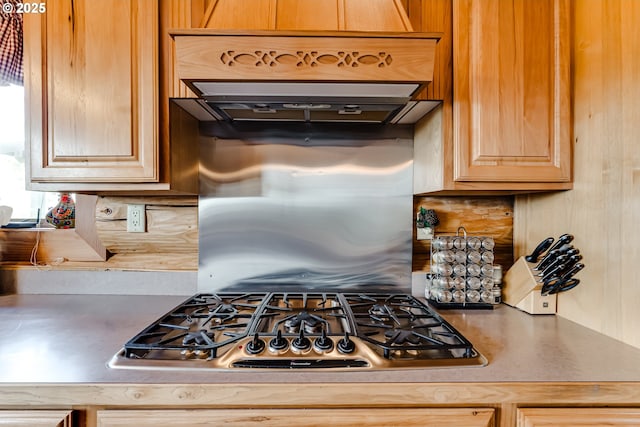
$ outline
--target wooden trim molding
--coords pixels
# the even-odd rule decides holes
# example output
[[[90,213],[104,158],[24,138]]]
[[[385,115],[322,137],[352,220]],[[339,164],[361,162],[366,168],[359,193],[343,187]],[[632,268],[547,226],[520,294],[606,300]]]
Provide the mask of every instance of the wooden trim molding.
[[[586,382],[564,383],[560,382],[430,383],[391,383],[347,382],[325,383],[321,382],[303,383],[293,380],[280,383],[255,383],[148,384],[128,383],[124,384],[96,383],[58,384],[3,384],[0,390],[3,405],[18,407],[22,405],[74,406],[79,405],[104,405],[134,407],[177,406],[184,408],[224,408],[248,406],[255,408],[294,408],[319,406],[337,408],[364,407],[374,405],[378,407],[402,406],[406,407],[453,406],[492,406],[502,405],[533,406],[598,406],[611,405],[640,407],[640,382]]]

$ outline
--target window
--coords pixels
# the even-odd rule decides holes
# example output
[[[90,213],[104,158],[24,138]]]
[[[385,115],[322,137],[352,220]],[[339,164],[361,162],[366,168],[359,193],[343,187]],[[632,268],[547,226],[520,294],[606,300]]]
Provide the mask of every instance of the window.
[[[25,153],[24,90],[22,86],[8,85],[10,86],[0,86],[0,201],[0,205],[5,205],[13,208],[12,219],[35,219],[40,209],[40,218],[44,218],[47,211],[57,203],[57,193],[25,191]]]

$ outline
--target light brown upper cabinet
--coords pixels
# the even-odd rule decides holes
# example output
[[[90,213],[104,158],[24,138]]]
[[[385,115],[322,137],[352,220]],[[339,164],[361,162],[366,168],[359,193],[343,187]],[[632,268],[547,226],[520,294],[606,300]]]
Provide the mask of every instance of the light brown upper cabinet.
[[[134,2],[115,0],[96,1],[86,0],[58,0],[46,2],[46,14],[25,16],[25,84],[27,96],[27,139],[30,143],[30,171],[32,187],[37,188],[38,183],[158,182],[158,95],[157,2],[146,0]]]
[[[27,171],[31,189],[57,191],[103,191],[172,190],[172,177],[168,169],[169,157],[168,141],[161,141],[159,66],[159,6],[157,0],[124,1],[120,0],[51,0],[46,2],[46,14],[24,14],[24,32],[26,117],[26,136],[28,152]]]
[[[436,55],[437,87],[424,96],[433,99],[438,93],[444,103],[416,125],[415,146],[416,163],[414,193],[462,193],[482,191],[518,192],[571,189],[570,30],[570,0],[421,0],[422,16],[412,19],[420,25],[422,31],[445,31],[442,48]],[[433,18],[449,14],[451,20]]]

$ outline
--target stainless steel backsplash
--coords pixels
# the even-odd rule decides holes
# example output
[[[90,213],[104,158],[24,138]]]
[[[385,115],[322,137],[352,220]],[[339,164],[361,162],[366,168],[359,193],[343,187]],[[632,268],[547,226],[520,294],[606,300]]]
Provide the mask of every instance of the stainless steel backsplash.
[[[265,142],[248,140],[211,138],[201,145],[199,218],[200,248],[198,290],[204,292],[222,290],[280,291],[293,290],[317,290],[336,291],[354,290],[411,292],[413,141],[409,138],[398,138],[349,142],[325,140],[311,145],[303,139]]]

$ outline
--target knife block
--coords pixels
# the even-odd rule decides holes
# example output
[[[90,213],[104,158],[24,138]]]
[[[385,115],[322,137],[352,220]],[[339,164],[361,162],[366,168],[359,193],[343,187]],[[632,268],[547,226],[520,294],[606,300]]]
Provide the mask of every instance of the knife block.
[[[535,265],[527,262],[524,257],[520,257],[514,264],[505,274],[503,278],[502,300],[507,304],[517,308],[530,314],[556,314],[557,294],[543,296],[541,293],[542,283],[537,282],[532,269]]]

